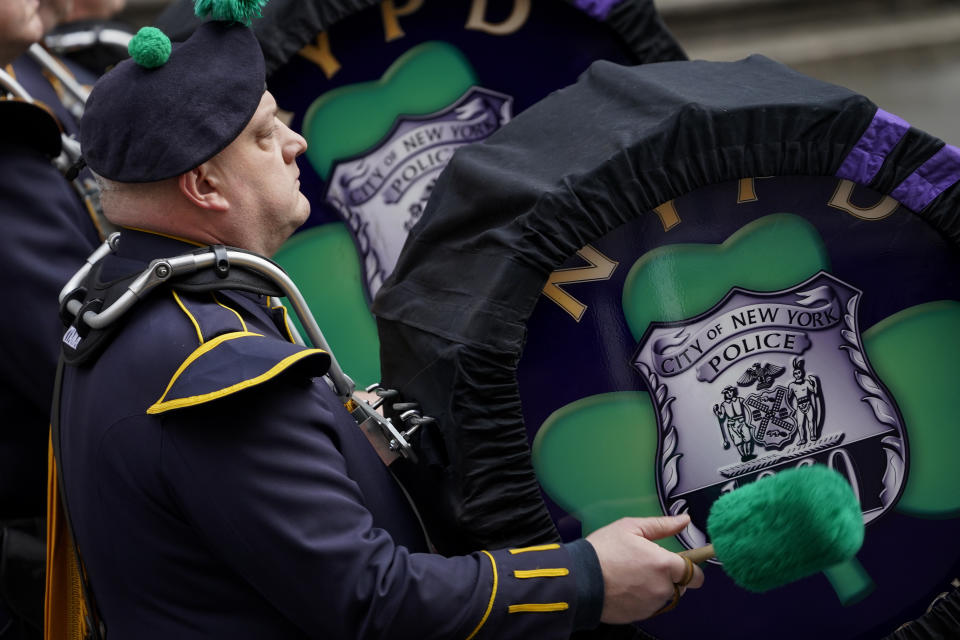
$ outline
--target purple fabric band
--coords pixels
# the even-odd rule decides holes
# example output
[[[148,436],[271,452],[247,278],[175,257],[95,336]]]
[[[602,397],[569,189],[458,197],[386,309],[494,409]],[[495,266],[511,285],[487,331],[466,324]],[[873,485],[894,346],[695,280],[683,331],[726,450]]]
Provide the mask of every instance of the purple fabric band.
[[[597,19],[602,20],[606,19],[609,13],[622,0],[575,0],[575,6]]]
[[[878,109],[872,121],[857,143],[844,160],[835,176],[865,185],[870,183],[880,169],[886,157],[906,133],[910,126],[905,120],[882,109]]]
[[[932,156],[897,186],[889,195],[916,212],[922,211],[933,200],[945,190],[960,180],[960,149],[948,144]]]

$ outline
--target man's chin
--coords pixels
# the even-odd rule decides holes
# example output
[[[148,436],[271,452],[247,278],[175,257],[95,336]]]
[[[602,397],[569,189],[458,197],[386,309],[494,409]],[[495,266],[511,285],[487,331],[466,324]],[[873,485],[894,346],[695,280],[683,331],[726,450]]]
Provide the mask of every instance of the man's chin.
[[[311,205],[308,199],[301,192],[300,197],[300,203],[298,221],[295,228],[298,228],[304,224],[309,218],[311,211]]]

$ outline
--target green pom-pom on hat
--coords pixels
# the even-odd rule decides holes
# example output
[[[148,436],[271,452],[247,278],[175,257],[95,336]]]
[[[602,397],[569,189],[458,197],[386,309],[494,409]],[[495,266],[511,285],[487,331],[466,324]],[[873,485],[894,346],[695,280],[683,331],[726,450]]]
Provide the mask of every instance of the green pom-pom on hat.
[[[128,51],[133,60],[142,67],[152,69],[164,65],[169,59],[172,49],[171,41],[167,35],[157,28],[148,26],[141,28],[128,44]]]
[[[261,10],[268,0],[195,0],[195,14],[200,18],[210,17],[215,20],[228,21],[233,21],[249,26],[254,18],[260,18],[262,14]]]

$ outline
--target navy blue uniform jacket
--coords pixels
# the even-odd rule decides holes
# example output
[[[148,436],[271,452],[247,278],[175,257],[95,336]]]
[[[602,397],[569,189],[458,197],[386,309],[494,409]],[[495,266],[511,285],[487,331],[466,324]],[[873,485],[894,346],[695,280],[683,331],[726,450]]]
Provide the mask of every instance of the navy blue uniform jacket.
[[[0,470],[0,519],[43,516],[45,509],[46,464],[50,405],[62,326],[57,315],[57,297],[62,287],[100,241],[91,215],[71,186],[35,142],[42,137],[42,131],[31,131],[25,135],[23,130],[39,126],[35,120],[26,120],[16,104],[0,100],[0,263],[8,302],[0,345]],[[55,92],[32,62],[23,55],[14,65],[19,80],[42,101],[57,101]],[[61,123],[66,129],[77,126],[58,102],[49,108],[64,118]],[[51,117],[47,127],[56,130],[57,124]]]
[[[570,561],[583,550],[563,545],[490,551],[450,558],[428,553],[418,522],[394,479],[321,376],[329,365],[326,353],[293,345],[284,330],[283,313],[262,296],[235,292],[183,294],[160,288],[125,317],[120,331],[92,366],[66,367],[62,395],[62,470],[78,544],[111,639],[135,638],[453,638],[565,638],[571,633],[576,609],[577,578]],[[151,258],[178,255],[194,248],[160,236],[126,230],[107,270],[117,276],[142,269]]]

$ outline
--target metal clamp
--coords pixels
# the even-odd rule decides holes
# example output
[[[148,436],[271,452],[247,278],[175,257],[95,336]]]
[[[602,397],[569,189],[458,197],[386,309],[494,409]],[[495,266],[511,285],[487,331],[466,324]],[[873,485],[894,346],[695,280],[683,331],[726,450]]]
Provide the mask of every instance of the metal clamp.
[[[418,461],[410,440],[417,432],[421,426],[435,421],[433,417],[422,416],[418,409],[418,403],[402,402],[392,404],[391,409],[400,412],[399,419],[401,423],[400,429],[395,425],[392,419],[380,415],[376,410],[389,400],[399,398],[399,392],[391,389],[385,389],[377,383],[366,388],[367,392],[376,394],[379,398],[372,405],[361,399],[355,398],[356,410],[361,415],[354,415],[360,423],[369,426],[368,419],[378,428],[382,437],[387,444],[388,450],[399,454],[413,462]]]

